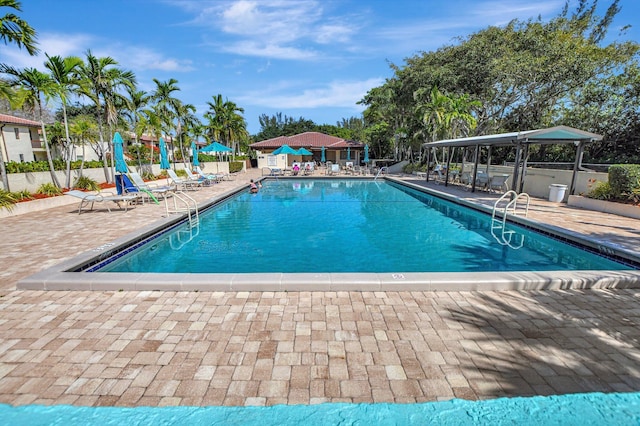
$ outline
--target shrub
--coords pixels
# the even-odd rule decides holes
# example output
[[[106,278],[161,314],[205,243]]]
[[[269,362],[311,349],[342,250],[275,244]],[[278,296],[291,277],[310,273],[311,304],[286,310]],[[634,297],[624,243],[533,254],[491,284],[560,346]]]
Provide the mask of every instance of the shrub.
[[[142,172],[141,177],[145,180],[155,180],[155,175],[150,171],[146,170]]]
[[[229,163],[229,173],[233,173],[241,171],[243,168],[243,162],[235,161]]]
[[[5,190],[0,189],[0,208],[3,208],[8,210],[12,210],[17,200],[18,199],[14,198],[13,194]]]
[[[101,188],[97,181],[87,176],[79,176],[75,181],[73,185],[75,189],[76,188],[86,190],[95,191],[99,191]]]
[[[611,186],[608,182],[598,182],[596,185],[586,196],[590,198],[601,200],[609,200],[613,198],[613,194]]]
[[[640,189],[640,165],[634,164],[620,164],[616,165],[609,166],[608,179],[610,185],[613,198],[618,198],[625,197]]]
[[[175,171],[177,176],[186,178],[187,176],[187,174],[185,170],[183,169],[179,169]]]
[[[26,200],[30,200],[34,198],[30,192],[26,190],[21,190],[23,191],[16,192],[12,192],[11,195],[18,201]]]
[[[62,194],[62,190],[53,184],[51,183],[46,183],[41,185],[40,185],[36,193],[51,196],[61,195]]]
[[[404,174],[412,174],[415,172],[422,171],[422,172],[426,171],[426,163],[425,165],[421,165],[418,163],[410,163],[406,165],[405,165],[402,170]]]

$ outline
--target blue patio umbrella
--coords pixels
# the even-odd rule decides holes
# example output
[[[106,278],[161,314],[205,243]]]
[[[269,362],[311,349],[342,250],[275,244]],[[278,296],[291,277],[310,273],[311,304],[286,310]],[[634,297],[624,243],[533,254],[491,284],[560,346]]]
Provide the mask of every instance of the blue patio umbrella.
[[[200,149],[200,152],[206,152],[219,154],[220,153],[226,153],[234,151],[230,148],[216,141],[214,141],[214,142]],[[218,172],[218,162],[216,162],[216,169]]]
[[[348,147],[347,150],[347,160],[351,160],[351,156],[350,147]]]
[[[214,141],[214,142],[200,149],[200,152],[211,152],[215,153],[228,152],[234,151],[230,148],[223,145],[218,142]]]
[[[292,148],[288,145],[287,144],[283,144],[283,145],[272,152],[272,155],[287,154],[296,155],[300,155],[299,151],[296,150]]]
[[[128,169],[127,165],[124,159],[123,150],[123,140],[119,132],[115,132],[113,139],[114,151],[115,169],[117,173],[127,173]]]
[[[124,183],[123,178],[124,180],[123,174],[128,172],[128,168],[126,163],[124,159],[123,150],[123,140],[119,132],[116,132],[113,137],[114,155],[115,167],[115,171],[119,173],[118,178],[120,184],[117,188],[118,194],[122,195],[123,191]]]
[[[368,145],[365,145],[364,152],[364,163],[368,163],[370,161],[369,158],[369,149]]]
[[[160,149],[160,167],[163,171],[170,168],[170,162],[169,164],[165,143],[162,137],[159,141]]]
[[[193,158],[192,165],[195,167],[199,166],[198,152],[196,147],[195,142],[192,142],[191,147]]]
[[[302,147],[296,152],[300,155],[304,155],[308,156],[312,155],[312,152],[309,151],[303,147]]]
[[[325,152],[325,148],[323,145],[321,148],[321,161],[322,163],[326,162]]]

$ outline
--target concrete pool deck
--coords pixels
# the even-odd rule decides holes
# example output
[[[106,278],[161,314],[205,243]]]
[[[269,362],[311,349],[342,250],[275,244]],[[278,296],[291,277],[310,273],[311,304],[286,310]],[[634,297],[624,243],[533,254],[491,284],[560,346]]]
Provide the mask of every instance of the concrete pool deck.
[[[165,207],[145,203],[126,212],[99,210],[78,215],[75,204],[0,220],[4,237],[0,244],[0,403],[133,406],[306,404],[326,402],[415,402],[460,398],[471,399],[584,392],[623,392],[640,390],[640,323],[639,289],[446,292],[409,291],[243,292],[106,291],[18,291],[15,284],[21,279],[161,219]],[[640,253],[640,221],[568,207],[534,198],[529,218],[589,235],[598,240]],[[201,202],[259,177],[259,169],[191,194]],[[461,191],[457,187],[431,186],[479,203],[492,203],[496,195]],[[421,185],[425,181],[406,177]]]

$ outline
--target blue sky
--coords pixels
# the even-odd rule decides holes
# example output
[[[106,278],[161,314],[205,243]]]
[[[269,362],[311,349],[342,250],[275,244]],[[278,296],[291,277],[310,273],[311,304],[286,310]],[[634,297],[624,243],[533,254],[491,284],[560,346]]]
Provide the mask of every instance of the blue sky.
[[[89,48],[95,56],[112,56],[122,67],[135,72],[140,89],[150,91],[154,89],[153,77],[163,81],[175,77],[181,90],[177,95],[183,102],[194,104],[200,117],[207,109],[206,102],[219,93],[244,109],[249,131],[253,135],[260,130],[258,118],[261,114],[272,115],[279,112],[295,118],[303,117],[319,124],[335,124],[343,118],[361,115],[362,108],[356,104],[369,90],[393,75],[388,63],[402,65],[404,59],[423,51],[431,51],[490,25],[503,25],[513,19],[542,18],[546,20],[557,15],[563,7],[565,0],[266,0],[23,0],[21,17],[37,30],[41,53],[39,57],[31,57],[13,47],[1,46],[0,62],[21,68],[27,66],[43,69],[44,54],[82,56]],[[609,34],[619,40],[640,40],[640,0],[621,0],[622,10]],[[625,25],[633,25],[624,35],[618,35],[618,29]],[[609,1],[599,0],[602,15]]]

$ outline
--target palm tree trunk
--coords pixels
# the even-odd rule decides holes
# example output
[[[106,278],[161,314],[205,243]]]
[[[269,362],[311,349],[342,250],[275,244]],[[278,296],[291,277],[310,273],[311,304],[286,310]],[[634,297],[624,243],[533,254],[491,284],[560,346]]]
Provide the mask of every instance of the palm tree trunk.
[[[0,134],[2,138],[2,146],[0,146],[0,173],[2,180],[4,188],[6,191],[10,191],[9,185],[8,178],[6,171],[4,159],[2,151],[2,147],[6,146],[3,130],[4,126],[5,127],[5,123],[0,126]]]
[[[106,157],[106,152],[103,132],[101,120],[99,118],[98,122],[100,142],[100,145],[102,153],[103,169],[105,177],[105,181],[110,184],[110,177],[108,169],[108,163]]]
[[[42,135],[43,133],[43,139],[47,156],[47,160],[49,165],[52,182],[55,185],[60,188],[61,186],[57,178],[55,171],[54,165],[52,159],[51,153],[47,138],[46,131],[44,123],[41,118],[40,122],[41,124]]]
[[[70,138],[69,134],[69,130],[67,118],[66,106],[64,102],[62,102],[63,116],[64,121],[66,138],[67,148],[66,170],[66,174],[65,187],[70,189],[71,185],[71,165],[72,149],[73,145]]]

